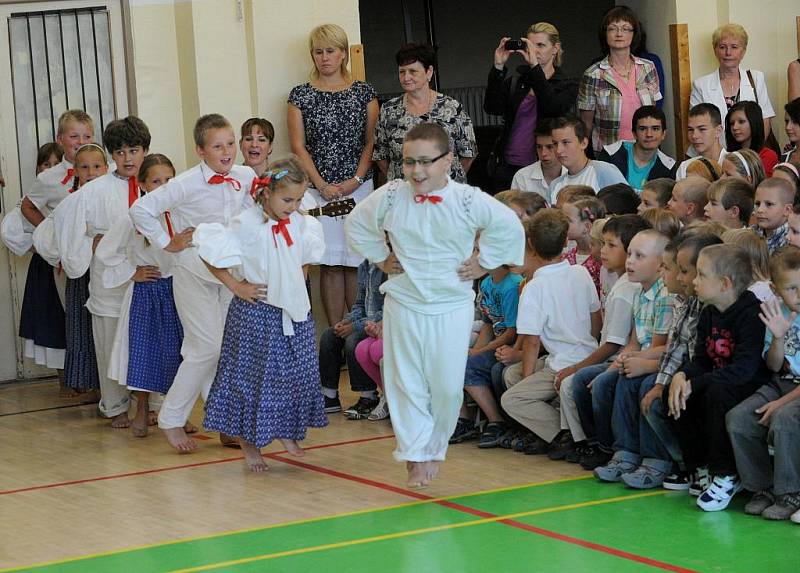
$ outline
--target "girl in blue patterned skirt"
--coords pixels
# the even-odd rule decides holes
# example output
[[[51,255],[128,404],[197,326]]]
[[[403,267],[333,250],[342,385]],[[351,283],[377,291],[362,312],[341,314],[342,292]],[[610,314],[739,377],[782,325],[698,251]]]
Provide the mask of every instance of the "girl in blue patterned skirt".
[[[131,421],[131,432],[136,437],[146,437],[150,426],[151,394],[158,394],[157,402],[170,387],[181,361],[182,327],[174,303],[171,273],[174,261],[172,254],[149,243],[142,234],[137,233],[130,218],[126,217],[115,224],[99,244],[95,254],[106,267],[101,279],[107,289],[128,285],[122,304],[110,358],[108,376],[132,391],[137,403],[136,415]],[[164,184],[175,175],[174,167],[166,155],[150,154],[144,158],[138,176],[139,192],[149,193]],[[173,235],[169,214],[165,213],[162,223],[169,234]]]
[[[277,438],[292,455],[304,455],[297,442],[305,439],[307,428],[327,426],[320,381],[315,340],[315,329],[305,284],[308,264],[319,264],[325,251],[322,228],[318,220],[297,211],[308,184],[307,177],[298,159],[292,156],[273,163],[263,177],[253,182],[257,205],[235,216],[227,226],[217,223],[198,225],[192,240],[209,271],[236,295],[229,307],[217,372],[207,400],[204,426],[208,429],[238,437],[248,466],[256,473],[267,469],[259,450]]]

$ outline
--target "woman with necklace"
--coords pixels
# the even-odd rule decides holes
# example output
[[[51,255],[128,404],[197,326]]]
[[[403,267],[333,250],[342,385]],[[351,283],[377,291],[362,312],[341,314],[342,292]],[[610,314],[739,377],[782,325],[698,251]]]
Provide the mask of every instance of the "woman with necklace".
[[[775,114],[768,95],[763,72],[756,70],[747,70],[741,66],[748,45],[748,34],[740,24],[729,23],[717,28],[712,35],[712,44],[719,66],[717,70],[693,81],[690,99],[690,108],[700,103],[712,103],[719,109],[722,117],[726,117],[730,108],[739,101],[754,101],[761,106],[763,119],[765,140],[768,140],[771,130],[770,120]]]
[[[429,83],[433,75],[436,58],[432,47],[422,44],[406,44],[396,54],[400,84],[404,91],[403,95],[389,100],[382,105],[377,125],[373,158],[382,172],[391,180],[403,177],[402,162],[402,147],[405,135],[410,129],[418,124],[428,122],[440,125],[449,135],[454,158],[449,175],[451,179],[462,183],[466,183],[466,174],[477,152],[477,146],[472,121],[459,102],[430,88]]]
[[[620,140],[634,140],[632,129],[632,118],[635,111],[643,105],[655,105],[662,97],[656,70],[653,62],[632,55],[639,45],[641,34],[641,25],[635,13],[627,6],[617,6],[608,11],[603,18],[599,34],[601,46],[606,57],[591,66],[584,72],[579,89],[577,105],[581,118],[592,133],[592,147],[597,154],[604,146]]]
[[[349,43],[345,31],[337,25],[325,24],[312,30],[309,37],[309,50],[313,64],[311,81],[295,87],[289,95],[287,125],[292,153],[297,155],[312,185],[307,195],[318,204],[345,197],[353,198],[357,203],[373,190],[371,163],[378,106],[376,93],[370,85],[360,81],[353,81],[347,68]],[[324,216],[319,218],[325,234],[326,250],[320,269],[320,291],[326,317],[330,325],[336,325],[354,303],[357,289],[357,267],[363,258],[348,249],[344,236],[343,219]]]

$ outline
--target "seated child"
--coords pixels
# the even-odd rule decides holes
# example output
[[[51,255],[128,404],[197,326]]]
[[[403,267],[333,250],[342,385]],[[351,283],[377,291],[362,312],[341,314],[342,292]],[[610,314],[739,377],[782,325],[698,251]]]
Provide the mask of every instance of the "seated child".
[[[731,229],[722,235],[723,243],[742,247],[751,259],[753,283],[747,288],[757,296],[761,303],[776,297],[770,281],[769,258],[766,241],[751,229]]]
[[[797,422],[800,416],[800,322],[797,317],[800,306],[798,291],[800,287],[800,248],[787,246],[778,250],[771,261],[771,273],[780,298],[763,303],[761,319],[766,326],[763,354],[769,369],[775,373],[770,381],[727,413],[726,422],[742,486],[755,494],[745,506],[745,512],[751,515],[759,515],[771,520],[785,520],[796,514],[800,523],[800,426]],[[770,458],[769,445],[774,449],[774,466]]]
[[[787,221],[788,225],[788,243],[800,247],[800,203],[796,202],[793,205],[792,212],[789,216]]]
[[[625,270],[628,244],[637,233],[648,228],[647,223],[637,215],[628,214],[609,219],[602,230],[601,260],[604,269],[618,277],[606,298],[604,308],[605,312],[598,349],[581,361],[558,372],[555,383],[559,390],[561,429],[570,431],[573,444],[567,439],[548,454],[551,459],[561,459],[565,457],[570,461],[579,462],[582,455],[594,455],[596,443],[591,408],[591,394],[584,389],[594,377],[606,370],[612,357],[628,343],[633,315],[633,303],[640,286],[628,280]],[[572,390],[576,383],[584,388],[579,395],[588,414],[585,420],[580,417],[578,405],[575,400],[578,395]]]
[[[487,418],[487,422],[478,444],[478,448],[492,448],[498,445],[500,437],[506,430],[506,425],[491,388],[491,370],[498,361],[495,355],[497,349],[506,345],[513,345],[516,338],[516,325],[519,297],[519,285],[522,280],[522,276],[510,272],[508,266],[502,266],[492,270],[481,282],[478,302],[483,324],[477,340],[468,353],[464,382],[465,390],[472,398]],[[468,414],[465,402],[461,408],[457,425],[448,443],[454,444],[462,442],[477,436],[478,429]]]
[[[606,371],[591,381],[592,412],[600,450],[607,452],[613,448],[613,457],[604,464],[593,468],[595,476],[602,481],[609,482],[620,481],[623,474],[633,472],[640,464],[638,444],[627,444],[623,447],[615,441],[612,415],[617,385],[633,385],[637,391],[644,377],[657,371],[659,358],[664,348],[672,319],[675,297],[669,291],[662,277],[664,251],[668,242],[665,236],[652,229],[648,229],[638,233],[630,242],[626,264],[626,273],[630,281],[641,285],[633,303],[633,322],[629,341]]]
[[[788,217],[792,213],[795,196],[795,191],[785,179],[771,178],[762,182],[756,190],[754,206],[755,224],[752,228],[761,236],[767,240],[767,245],[770,256],[775,250],[788,243]]]
[[[347,418],[353,420],[366,419],[370,421],[376,421],[385,419],[389,417],[388,405],[383,387],[381,369],[383,358],[383,320],[375,322],[367,321],[364,325],[364,331],[368,336],[356,345],[355,355],[356,359],[363,370],[381,390],[377,406],[366,415],[352,410],[348,411]]]
[[[712,183],[708,189],[708,201],[704,209],[705,216],[708,220],[718,222],[731,229],[745,228],[749,223],[753,208],[754,189],[748,182],[737,178],[725,178]]]
[[[342,364],[347,363],[350,383],[353,392],[360,394],[359,400],[343,413],[367,417],[379,402],[374,381],[366,373],[356,359],[355,352],[357,345],[369,336],[364,327],[368,321],[375,323],[382,321],[383,295],[378,289],[385,279],[385,275],[379,267],[364,260],[359,266],[357,271],[358,285],[356,299],[350,312],[340,321],[327,329],[322,333],[319,344],[319,362],[322,390],[325,397],[325,413],[340,412],[342,408],[338,392]]]
[[[580,362],[596,350],[601,321],[599,300],[592,280],[585,268],[571,265],[560,256],[566,242],[569,219],[558,210],[546,209],[536,214],[526,227],[530,249],[543,259],[543,265],[534,273],[533,280],[527,284],[520,299],[517,323],[518,332],[525,335],[520,373],[522,380],[506,391],[500,400],[507,413],[538,436],[535,453],[545,453],[560,432],[560,418],[558,410],[549,403],[557,394],[554,384],[557,373],[567,367]],[[541,345],[549,354],[546,358],[538,359]]]
[[[710,233],[694,235],[687,233],[678,238],[676,258],[677,278],[683,294],[683,300],[676,305],[665,351],[661,358],[658,371],[651,389],[645,389],[640,400],[640,410],[659,443],[654,445],[652,454],[643,445],[641,452],[644,458],[652,457],[661,461],[664,448],[680,469],[663,477],[662,487],[671,490],[685,490],[689,488],[690,482],[674,432],[667,419],[667,410],[661,398],[664,387],[670,383],[672,377],[683,364],[694,356],[697,327],[697,322],[702,305],[697,299],[693,282],[696,275],[696,263],[700,252],[704,247],[723,243],[719,237]],[[639,469],[631,474],[623,474],[622,479],[628,486],[642,489],[657,486],[658,476],[647,468],[656,464],[646,464],[644,459]],[[641,425],[640,432],[648,432]],[[695,477],[694,484],[700,480]]]
[[[599,190],[596,197],[605,204],[607,215],[613,215],[636,214],[641,201],[639,196],[633,188],[624,183],[620,183],[607,186]]]
[[[704,209],[708,199],[708,189],[710,185],[709,181],[703,178],[697,177],[688,177],[677,182],[672,191],[672,197],[668,203],[667,209],[673,212],[679,219],[684,226],[696,220],[702,220],[704,216]],[[695,161],[692,163],[697,163],[700,161]]]
[[[580,198],[574,201],[567,201],[563,206],[562,210],[570,220],[570,226],[568,232],[568,241],[575,241],[575,246],[565,253],[565,258],[572,264],[580,264],[588,270],[599,293],[600,287],[600,272],[601,264],[598,258],[592,257],[591,230],[594,222],[605,217],[605,205],[594,197]]]
[[[760,307],[757,297],[746,288],[753,282],[751,264],[745,250],[732,245],[713,245],[704,248],[699,255],[694,286],[698,298],[705,306],[698,317],[697,336],[694,357],[675,374],[662,399],[666,399],[687,471],[693,473],[706,466],[711,481],[697,499],[697,506],[706,511],[724,510],[742,487],[736,468],[735,459],[725,425],[725,416],[729,410],[751,395],[763,384],[767,375],[761,356],[763,350],[765,326],[759,317]]]
[[[548,207],[547,203],[543,197],[536,193],[523,192],[518,195],[513,197],[508,201],[508,205],[518,216],[523,223],[528,220],[540,210]]]
[[[657,208],[665,209],[672,195],[672,190],[676,182],[672,179],[662,177],[650,180],[645,182],[640,196],[641,200],[638,210],[639,214],[646,209]]]
[[[669,240],[673,240],[678,234],[681,228],[681,223],[677,216],[671,211],[661,208],[651,208],[644,211],[640,214],[651,226],[652,228],[668,238]]]

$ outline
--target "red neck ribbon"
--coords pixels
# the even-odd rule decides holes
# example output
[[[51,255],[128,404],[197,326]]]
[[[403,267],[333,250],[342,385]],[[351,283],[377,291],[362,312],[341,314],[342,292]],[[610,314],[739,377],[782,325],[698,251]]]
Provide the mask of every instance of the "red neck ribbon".
[[[281,234],[286,242],[287,246],[293,246],[293,241],[287,227],[290,222],[290,218],[280,219],[275,226],[272,227],[273,237],[274,242],[277,248],[277,235]]]
[[[75,176],[75,172],[74,168],[68,168],[68,169],[64,178],[62,180],[60,184],[65,185]]]
[[[214,174],[208,181],[208,183],[213,185],[220,184],[227,182],[237,191],[241,190],[241,185],[239,181],[234,178],[230,177],[226,174],[227,175],[218,174]]]
[[[425,194],[414,194],[414,201],[417,203],[423,203],[427,200],[432,204],[437,204],[442,202],[443,198],[440,196]]]

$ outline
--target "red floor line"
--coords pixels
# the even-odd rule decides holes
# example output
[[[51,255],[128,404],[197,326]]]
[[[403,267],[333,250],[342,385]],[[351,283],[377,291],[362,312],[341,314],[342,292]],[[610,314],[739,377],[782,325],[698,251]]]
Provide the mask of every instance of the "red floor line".
[[[512,527],[557,540],[664,570],[679,573],[697,573],[696,571],[592,542],[530,525],[514,520],[504,519],[497,522]],[[420,500],[431,500],[435,498],[424,494],[363,477],[346,473],[301,461],[284,457],[278,453],[272,453],[264,456],[284,463],[320,473],[381,489]],[[447,500],[438,500],[433,503],[465,513],[488,519],[497,517],[497,515]]]
[[[137,471],[60,482],[7,490],[0,490],[0,496],[83,484],[132,477],[154,474],[172,471],[220,464],[243,460],[241,456],[214,460]],[[325,444],[321,444],[304,448],[308,451],[369,442],[393,438],[392,434]],[[284,451],[277,452],[267,455],[274,455],[288,452]]]

